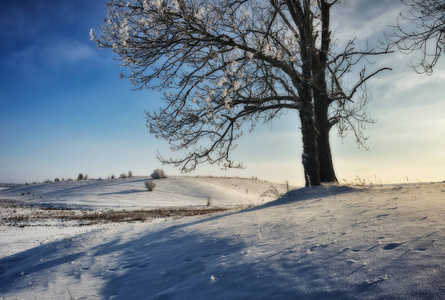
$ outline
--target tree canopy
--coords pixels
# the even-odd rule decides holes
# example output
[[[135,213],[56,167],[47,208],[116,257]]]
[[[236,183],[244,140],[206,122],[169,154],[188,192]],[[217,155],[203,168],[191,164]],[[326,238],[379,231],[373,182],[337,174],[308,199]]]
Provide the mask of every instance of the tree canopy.
[[[329,133],[332,126],[337,125],[341,136],[351,129],[361,144],[366,138],[362,133],[363,124],[372,122],[365,109],[369,99],[365,84],[367,80],[387,68],[382,68],[368,74],[364,66],[357,74],[355,82],[344,84],[346,75],[361,64],[364,57],[388,53],[387,49],[379,52],[372,49],[356,50],[353,37],[341,51],[335,52],[331,41],[330,10],[339,0],[267,0],[111,0],[107,3],[109,11],[99,39],[91,32],[99,47],[110,48],[117,54],[122,66],[128,66],[132,73],[126,76],[138,88],[151,88],[163,92],[164,106],[153,112],[147,112],[147,125],[153,134],[168,141],[174,151],[185,150],[185,154],[179,158],[167,159],[159,155],[162,162],[175,164],[185,171],[194,170],[199,163],[205,162],[222,164],[226,168],[243,166],[233,161],[230,154],[236,145],[235,141],[247,131],[252,131],[258,123],[267,123],[289,110],[297,111],[300,119],[303,143],[303,155],[302,159],[307,185],[317,185],[324,181],[336,181],[330,152]]]

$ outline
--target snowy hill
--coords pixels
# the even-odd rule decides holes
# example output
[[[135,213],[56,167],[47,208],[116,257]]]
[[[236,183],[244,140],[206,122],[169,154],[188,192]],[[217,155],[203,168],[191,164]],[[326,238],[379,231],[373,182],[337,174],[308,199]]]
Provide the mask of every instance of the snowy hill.
[[[214,214],[176,219],[168,218],[141,222],[105,223],[79,227],[55,221],[52,226],[41,226],[37,223],[19,226],[5,225],[0,226],[0,298],[7,299],[271,299],[443,299],[445,295],[445,204],[445,183],[362,187],[328,186],[311,189],[304,188],[291,191],[275,201],[259,200],[259,196],[271,187],[269,182],[241,179],[202,178],[177,178],[159,184],[158,194],[139,191],[143,189],[137,180],[124,180],[117,184],[78,183],[65,191],[34,187],[29,190],[0,190],[0,200],[11,209],[19,210],[27,208],[13,205],[17,201],[63,205],[101,210],[118,208],[120,204],[127,208],[159,207],[163,196],[165,208],[177,205],[206,206],[206,197],[211,197],[219,205],[237,205],[254,201],[257,206],[242,210],[230,210]],[[146,204],[149,198],[153,197],[153,204]]]
[[[273,186],[282,194],[286,191],[285,184],[276,184],[259,180],[231,177],[186,177],[179,176],[154,180],[156,186],[153,192],[148,192],[144,185],[145,181],[152,178],[146,177],[136,177],[123,179],[103,180],[89,180],[51,183],[32,185],[24,185],[6,190],[0,191],[0,198],[16,199],[31,204],[35,203],[55,207],[93,209],[134,209],[160,207],[199,206],[206,206],[209,198],[214,205],[221,206],[248,205],[257,205],[274,199],[262,195]]]

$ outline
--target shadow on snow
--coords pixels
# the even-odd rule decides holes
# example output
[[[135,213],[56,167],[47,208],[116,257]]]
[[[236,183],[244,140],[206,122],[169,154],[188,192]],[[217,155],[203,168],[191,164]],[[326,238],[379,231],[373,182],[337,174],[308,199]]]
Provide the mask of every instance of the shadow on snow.
[[[373,298],[373,291],[382,296],[383,279],[367,281],[362,278],[368,273],[360,269],[350,273],[351,267],[345,267],[345,261],[340,250],[320,247],[312,249],[313,254],[282,247],[280,236],[265,243],[257,242],[248,244],[236,235],[221,237],[214,234],[204,234],[192,226],[205,228],[219,220],[245,214],[245,218],[250,218],[249,213],[270,207],[300,201],[315,199],[352,192],[354,188],[335,186],[310,189],[305,188],[291,191],[278,200],[248,210],[218,214],[153,231],[145,234],[138,232],[127,241],[123,242],[117,237],[108,242],[89,248],[82,247],[82,236],[95,233],[89,233],[72,238],[47,244],[7,257],[0,259],[0,294],[19,294],[22,289],[28,288],[28,282],[32,281],[44,287],[56,276],[79,276],[78,264],[72,262],[80,262],[85,266],[92,277],[99,277],[103,284],[96,293],[104,299],[188,299],[223,298],[240,299],[253,298],[284,299],[340,299]],[[262,256],[252,257],[246,249],[253,249]],[[81,291],[73,289],[72,293],[74,297],[80,296]],[[321,255],[323,251],[330,251],[328,255]]]

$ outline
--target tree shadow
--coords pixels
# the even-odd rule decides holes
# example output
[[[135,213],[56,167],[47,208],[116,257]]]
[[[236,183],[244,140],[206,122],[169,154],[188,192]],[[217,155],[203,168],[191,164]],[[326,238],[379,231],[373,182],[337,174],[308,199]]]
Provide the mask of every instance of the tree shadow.
[[[381,286],[391,279],[377,278],[368,281],[369,273],[365,268],[357,269],[354,273],[350,273],[356,266],[345,263],[345,254],[334,247],[315,247],[307,254],[305,250],[295,251],[283,245],[279,238],[267,241],[271,244],[248,241],[231,234],[220,236],[210,230],[199,230],[199,228],[210,228],[225,218],[245,214],[245,219],[251,218],[248,213],[287,203],[323,198],[323,195],[336,196],[356,190],[346,187],[330,187],[316,190],[306,188],[293,191],[277,200],[258,207],[239,211],[222,213],[190,220],[185,220],[179,224],[167,224],[148,233],[134,232],[124,241],[120,239],[119,235],[95,246],[88,246],[83,235],[39,246],[8,257],[0,259],[0,295],[9,294],[19,295],[29,282],[38,282],[37,277],[50,281],[56,276],[68,276],[76,272],[76,265],[88,266],[91,277],[99,278],[103,284],[97,287],[97,294],[103,299],[195,299],[216,298],[251,299],[255,298],[276,299],[373,299],[385,293]],[[73,290],[73,297],[89,297],[80,290]],[[107,264],[98,264],[103,259]],[[391,262],[386,268],[391,269]],[[378,249],[374,251],[384,253]]]
[[[251,299],[255,298],[270,299],[348,299],[347,295],[338,290],[332,292],[316,291],[315,286],[313,291],[303,291],[297,283],[313,276],[312,272],[322,272],[317,266],[302,268],[300,275],[298,269],[293,269],[292,273],[299,274],[292,278],[287,274],[281,274],[277,272],[275,262],[281,263],[284,258],[283,252],[260,261],[251,260],[245,251],[246,245],[241,241],[235,241],[229,238],[219,238],[195,233],[185,234],[176,227],[164,230],[124,244],[118,245],[110,251],[114,253],[121,253],[127,249],[138,249],[130,255],[125,254],[125,263],[119,266],[116,275],[110,275],[101,293],[104,299],[204,299],[208,298],[225,299]],[[138,243],[143,243],[143,247],[138,247]]]
[[[313,188],[305,187],[289,191],[277,199],[256,207],[252,210],[263,209],[269,207],[284,205],[291,203],[319,199],[328,198],[337,196],[353,192],[359,192],[362,190],[347,186],[333,185],[322,185],[324,186],[311,187]]]
[[[209,222],[232,215],[232,212],[171,226],[122,241],[119,236],[105,243],[87,248],[85,236],[94,233],[89,233],[43,245],[0,259],[0,295],[18,296],[25,292],[29,293],[29,284],[33,282],[37,297],[40,289],[45,292],[66,293],[66,286],[60,286],[58,291],[50,291],[46,290],[56,278],[64,282],[65,278],[74,276],[81,277],[79,268],[86,269],[93,278],[99,278],[103,285],[95,292],[103,299],[188,299],[223,298],[246,299],[250,298],[283,299],[349,299],[347,295],[333,285],[328,293],[323,290],[325,286],[301,288],[302,283],[314,278],[320,278],[323,272],[322,267],[307,261],[297,265],[292,262],[303,258],[280,248],[266,256],[256,259],[249,255],[248,246],[243,240],[233,237],[220,237],[203,233],[190,227],[197,224],[204,226]],[[74,286],[72,292],[74,297],[83,298],[82,290]],[[292,264],[284,274],[281,268],[282,264]],[[103,261],[108,263],[100,265],[96,262]]]

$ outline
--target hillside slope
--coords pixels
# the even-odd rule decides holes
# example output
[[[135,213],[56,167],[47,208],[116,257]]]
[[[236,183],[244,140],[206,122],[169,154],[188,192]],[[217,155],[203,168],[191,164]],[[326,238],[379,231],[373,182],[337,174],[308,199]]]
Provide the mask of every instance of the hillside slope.
[[[156,186],[153,192],[148,192],[143,183],[150,177],[136,177],[124,179],[104,180],[94,180],[63,182],[22,186],[0,191],[0,198],[19,200],[26,203],[58,207],[65,207],[88,209],[134,209],[160,207],[199,206],[206,206],[209,200],[213,205],[222,206],[249,205],[257,205],[274,199],[270,196],[261,196],[273,186],[281,193],[287,192],[284,184],[277,184],[259,180],[229,177],[189,177],[177,176],[155,180]]]
[[[126,223],[101,225],[86,233],[73,233],[62,238],[31,248],[20,249],[11,243],[14,252],[0,259],[0,295],[5,299],[70,299],[224,299],[443,299],[445,291],[445,183],[359,187],[329,186],[291,191],[278,200],[246,210],[226,212],[210,215],[146,223]],[[2,235],[8,236],[9,232],[25,234],[30,228],[0,227]]]

